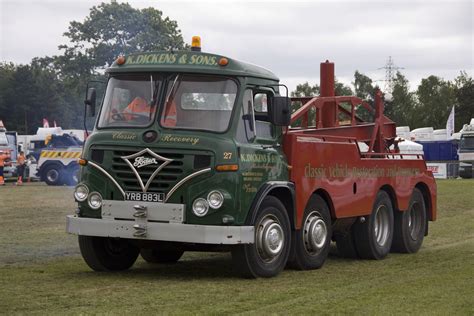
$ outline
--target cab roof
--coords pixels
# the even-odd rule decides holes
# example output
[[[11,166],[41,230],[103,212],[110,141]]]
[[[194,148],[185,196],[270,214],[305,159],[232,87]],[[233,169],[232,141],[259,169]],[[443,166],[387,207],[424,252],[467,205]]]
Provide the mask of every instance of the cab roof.
[[[166,72],[177,72],[200,73],[216,74],[234,76],[240,76],[253,77],[277,81],[279,81],[278,77],[270,71],[261,67],[219,55],[194,51],[158,51],[156,52],[138,53],[125,56],[125,61],[119,65],[118,58],[106,72],[108,73],[141,72],[151,72],[155,71]],[[225,65],[221,66],[218,62],[224,58],[229,62]]]

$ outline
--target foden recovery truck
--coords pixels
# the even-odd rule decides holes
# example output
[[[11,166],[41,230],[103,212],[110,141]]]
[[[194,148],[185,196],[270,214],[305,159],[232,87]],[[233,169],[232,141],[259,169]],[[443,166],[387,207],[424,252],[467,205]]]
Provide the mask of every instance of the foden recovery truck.
[[[428,221],[436,220],[436,184],[421,155],[400,154],[387,148],[396,144],[395,124],[383,114],[382,94],[375,94],[375,107],[356,97],[334,96],[334,63],[321,63],[321,92],[319,97],[290,98],[279,94],[280,80],[268,70],[227,57],[201,52],[196,44],[191,51],[138,53],[119,57],[107,71],[108,81],[94,130],[84,143],[80,179],[74,193],[78,206],[76,214],[67,216],[67,232],[79,235],[79,246],[85,262],[95,271],[130,269],[139,255],[149,263],[170,263],[178,261],[184,251],[230,251],[237,271],[246,277],[273,277],[288,265],[303,270],[320,268],[327,258],[331,242],[335,241],[339,251],[343,256],[382,260],[390,251],[413,253],[418,251],[428,231]],[[87,113],[96,113],[96,91],[89,87],[85,101]],[[360,119],[361,111],[367,111],[370,122]],[[302,105],[292,115],[291,103]],[[366,150],[358,149],[363,142]]]

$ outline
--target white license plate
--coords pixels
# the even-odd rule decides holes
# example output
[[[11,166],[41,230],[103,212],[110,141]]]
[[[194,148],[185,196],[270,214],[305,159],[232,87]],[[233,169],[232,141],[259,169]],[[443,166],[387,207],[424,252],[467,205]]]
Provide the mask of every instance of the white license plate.
[[[164,200],[165,194],[163,193],[159,193],[129,192],[125,192],[125,200],[135,201],[152,202],[163,202]]]

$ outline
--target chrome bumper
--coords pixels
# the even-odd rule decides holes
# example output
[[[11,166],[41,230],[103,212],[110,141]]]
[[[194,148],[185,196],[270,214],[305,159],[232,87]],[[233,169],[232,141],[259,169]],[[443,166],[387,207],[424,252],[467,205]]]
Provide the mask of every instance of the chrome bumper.
[[[68,215],[66,223],[66,232],[73,234],[90,236],[111,237],[134,239],[181,242],[211,244],[249,244],[254,243],[254,226],[217,226],[174,223],[149,222],[138,224],[132,220],[98,219],[77,217],[73,215]]]

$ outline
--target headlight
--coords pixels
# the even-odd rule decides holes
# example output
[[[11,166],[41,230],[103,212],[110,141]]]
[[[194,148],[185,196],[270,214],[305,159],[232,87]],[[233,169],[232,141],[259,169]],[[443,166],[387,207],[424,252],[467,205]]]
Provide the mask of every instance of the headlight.
[[[82,202],[86,200],[88,196],[89,192],[89,191],[88,187],[82,184],[78,184],[75,189],[74,196],[77,201]]]
[[[96,210],[100,208],[102,204],[102,198],[100,194],[96,192],[94,192],[90,194],[88,199],[88,203],[91,208]]]
[[[193,203],[193,204],[192,208],[195,215],[201,217],[207,214],[207,213],[209,209],[209,205],[208,203],[205,199],[201,198],[197,198]]]
[[[208,203],[211,208],[216,209],[220,208],[223,204],[224,200],[224,197],[222,193],[218,191],[212,191],[208,194],[207,199]]]

